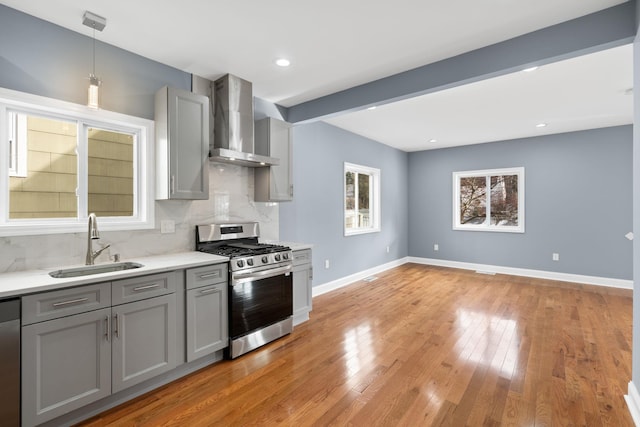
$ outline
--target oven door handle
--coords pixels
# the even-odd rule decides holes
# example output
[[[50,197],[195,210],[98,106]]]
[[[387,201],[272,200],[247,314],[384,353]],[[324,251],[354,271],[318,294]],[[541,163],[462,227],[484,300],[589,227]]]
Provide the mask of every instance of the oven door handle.
[[[288,275],[292,270],[292,265],[287,265],[287,266],[270,269],[256,272],[246,273],[232,273],[232,285],[234,285],[253,281],[257,279],[261,279],[283,275]]]

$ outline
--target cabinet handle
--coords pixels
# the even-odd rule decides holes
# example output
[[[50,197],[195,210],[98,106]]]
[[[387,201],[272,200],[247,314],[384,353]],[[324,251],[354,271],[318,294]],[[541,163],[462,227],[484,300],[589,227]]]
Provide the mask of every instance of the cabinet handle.
[[[109,316],[105,316],[105,338],[107,342],[109,341],[110,331],[110,327]]]
[[[309,278],[312,282],[313,278],[313,267],[310,267],[309,272]]]
[[[60,307],[73,304],[76,304],[88,301],[88,298],[84,297],[86,298],[80,298],[72,300],[65,301],[54,303],[52,305],[57,308]]]
[[[116,337],[119,338],[119,328],[118,315],[117,312],[114,316],[114,332]]]
[[[211,277],[219,277],[220,275],[220,271],[215,271],[217,272],[201,275],[198,277],[201,279],[205,279]]]
[[[141,286],[133,288],[133,291],[137,292],[140,291],[156,288],[160,285],[158,284],[151,284],[153,285],[149,285]]]
[[[204,289],[199,291],[200,294],[208,294],[218,292],[220,292],[220,290],[216,288],[211,288],[209,289]]]
[[[294,187],[292,183],[290,186],[290,196],[293,197],[294,193],[294,191],[293,193]]]
[[[171,194],[174,194],[175,192],[175,175],[172,175],[171,178],[170,186],[171,188]]]

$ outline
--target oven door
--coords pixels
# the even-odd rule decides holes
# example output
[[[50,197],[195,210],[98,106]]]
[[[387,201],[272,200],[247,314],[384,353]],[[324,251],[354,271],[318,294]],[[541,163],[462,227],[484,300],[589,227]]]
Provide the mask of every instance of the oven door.
[[[231,340],[268,326],[292,316],[293,307],[292,284],[292,265],[287,265],[250,273],[238,272],[232,273],[231,277],[229,301],[229,329]]]

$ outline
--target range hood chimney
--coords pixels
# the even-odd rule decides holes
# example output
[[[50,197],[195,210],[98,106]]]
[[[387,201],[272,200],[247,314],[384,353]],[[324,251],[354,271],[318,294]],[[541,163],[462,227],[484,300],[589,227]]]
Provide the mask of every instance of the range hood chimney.
[[[252,83],[235,76],[228,74],[214,81],[214,98],[215,102],[213,147],[210,151],[210,160],[214,161],[253,167],[263,167],[279,164],[279,159],[255,154],[254,135],[254,115],[253,106]]]

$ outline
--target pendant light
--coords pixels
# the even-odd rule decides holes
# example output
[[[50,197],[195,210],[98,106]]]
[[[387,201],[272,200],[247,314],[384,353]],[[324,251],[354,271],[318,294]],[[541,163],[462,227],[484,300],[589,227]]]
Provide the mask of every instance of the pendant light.
[[[95,74],[95,31],[102,31],[106,25],[106,18],[100,16],[87,11],[83,14],[83,25],[87,26],[93,29],[93,66],[92,71],[89,76],[88,101],[88,106],[95,109],[99,108],[99,87],[102,82]]]

